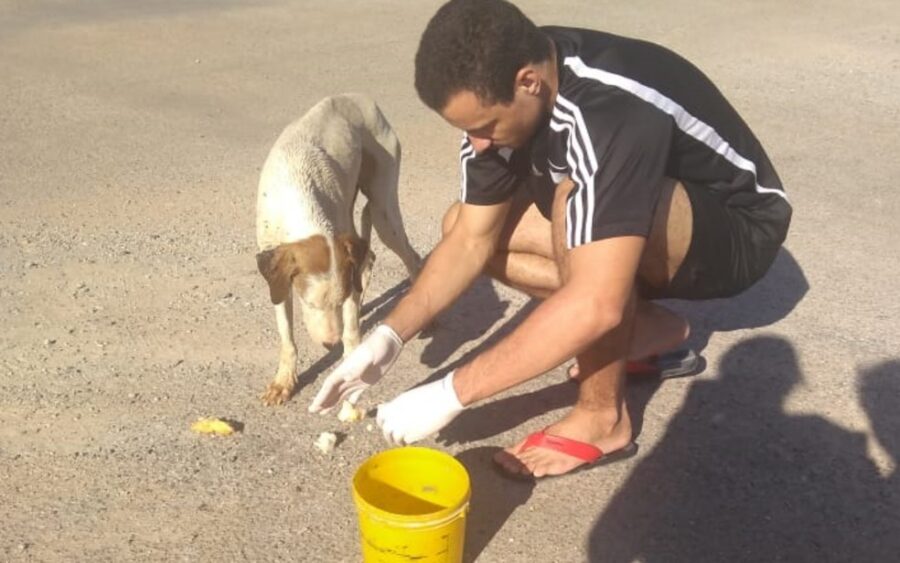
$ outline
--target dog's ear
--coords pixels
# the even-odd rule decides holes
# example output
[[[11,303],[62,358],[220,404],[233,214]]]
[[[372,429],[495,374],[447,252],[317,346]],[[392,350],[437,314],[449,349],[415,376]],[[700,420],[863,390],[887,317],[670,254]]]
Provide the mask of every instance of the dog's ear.
[[[294,254],[288,249],[288,245],[280,245],[273,249],[261,252],[256,255],[258,269],[268,284],[272,303],[279,304],[285,301],[290,290],[293,276],[299,271],[294,259]]]
[[[363,292],[362,282],[362,278],[369,246],[367,242],[355,236],[349,235],[339,235],[338,242],[342,247],[342,254],[347,266],[349,281],[352,285],[352,288],[358,293]]]
[[[282,244],[273,249],[258,253],[256,257],[259,271],[266,280],[269,286],[271,299],[274,304],[282,303],[287,297],[294,279],[298,275],[322,274],[329,270],[331,258],[329,248],[325,237],[318,235],[295,242]]]

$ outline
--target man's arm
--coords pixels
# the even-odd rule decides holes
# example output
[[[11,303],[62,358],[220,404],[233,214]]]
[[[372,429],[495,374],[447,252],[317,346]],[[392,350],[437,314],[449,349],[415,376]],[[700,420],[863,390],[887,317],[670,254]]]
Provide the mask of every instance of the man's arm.
[[[569,251],[568,278],[563,287],[540,305],[514,332],[495,346],[456,371],[453,382],[460,403],[465,406],[493,395],[542,374],[580,353],[620,324],[632,293],[637,268],[646,240],[638,236],[622,236],[586,244]]]
[[[473,205],[460,203],[457,219],[450,231],[433,250],[408,294],[401,300],[384,322],[406,342],[424,328],[435,317],[454,302],[473,282],[482,272],[495,251],[510,205],[509,201],[494,205]]]

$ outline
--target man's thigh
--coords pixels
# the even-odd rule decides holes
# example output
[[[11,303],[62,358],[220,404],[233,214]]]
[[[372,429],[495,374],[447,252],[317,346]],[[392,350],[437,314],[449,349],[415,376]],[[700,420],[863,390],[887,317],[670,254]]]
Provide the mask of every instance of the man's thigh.
[[[551,222],[541,214],[527,190],[521,189],[515,196],[500,237],[498,248],[500,252],[510,252],[532,254],[538,255],[553,260],[552,231]]]
[[[689,249],[693,233],[693,214],[690,199],[683,184],[669,178],[664,178],[660,186],[660,196],[655,210],[652,224],[638,270],[639,289],[649,288],[660,289],[668,287],[683,263]]]

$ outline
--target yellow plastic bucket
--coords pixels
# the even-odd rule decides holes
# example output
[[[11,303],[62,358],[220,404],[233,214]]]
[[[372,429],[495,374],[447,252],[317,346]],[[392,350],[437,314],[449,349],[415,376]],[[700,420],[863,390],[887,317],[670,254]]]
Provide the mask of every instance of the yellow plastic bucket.
[[[431,449],[419,447],[402,447],[381,452],[367,459],[358,469],[353,479],[353,496],[358,512],[363,558],[366,563],[383,562],[415,561],[419,563],[462,561],[466,518],[469,504],[470,484],[469,477],[463,465],[450,455]]]

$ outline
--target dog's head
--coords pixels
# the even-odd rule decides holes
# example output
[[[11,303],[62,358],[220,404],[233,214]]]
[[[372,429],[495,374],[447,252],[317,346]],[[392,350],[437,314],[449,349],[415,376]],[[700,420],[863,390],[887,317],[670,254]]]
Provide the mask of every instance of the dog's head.
[[[272,304],[278,304],[285,301],[292,286],[301,303],[304,323],[310,336],[315,342],[329,347],[340,341],[343,330],[343,319],[342,310],[344,302],[354,294],[362,291],[363,270],[369,266],[367,244],[354,235],[339,235],[332,240],[332,245],[323,235],[316,235],[300,241],[282,244],[272,249],[256,254],[258,269],[268,283]]]

